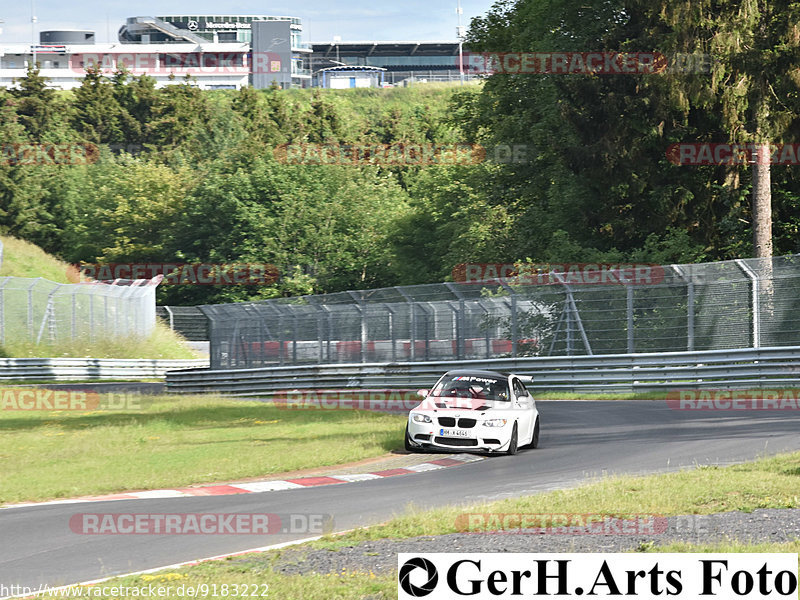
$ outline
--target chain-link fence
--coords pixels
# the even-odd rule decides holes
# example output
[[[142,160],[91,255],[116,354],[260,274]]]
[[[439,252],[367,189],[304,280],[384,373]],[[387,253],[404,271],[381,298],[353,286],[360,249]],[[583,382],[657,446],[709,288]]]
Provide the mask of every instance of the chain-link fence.
[[[399,287],[200,307],[209,319],[212,368],[241,368],[279,365],[476,359],[525,356],[546,356],[704,350],[795,345],[800,343],[800,254],[772,259],[751,259],[701,264],[663,266],[657,269],[658,276],[642,282],[622,277],[615,283],[574,282],[568,273],[551,273],[544,284],[520,283],[521,278],[467,283],[447,283]]]
[[[111,337],[137,335],[150,335],[155,325],[155,283],[147,280],[127,281],[118,280],[111,284],[99,283],[59,284],[40,278],[0,277],[0,345],[15,341],[28,341],[38,343],[48,343],[81,338],[92,340]]]

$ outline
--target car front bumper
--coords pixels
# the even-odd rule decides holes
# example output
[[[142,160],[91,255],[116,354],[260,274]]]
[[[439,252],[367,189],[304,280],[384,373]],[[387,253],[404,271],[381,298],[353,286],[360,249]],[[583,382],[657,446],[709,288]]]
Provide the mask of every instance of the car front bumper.
[[[409,419],[408,428],[409,438],[412,445],[422,448],[432,448],[455,451],[483,451],[494,452],[506,450],[510,444],[512,428],[511,422],[503,427],[486,427],[478,422],[474,428],[442,427],[436,423],[419,423]],[[442,431],[444,429],[454,430],[464,435],[454,436]]]

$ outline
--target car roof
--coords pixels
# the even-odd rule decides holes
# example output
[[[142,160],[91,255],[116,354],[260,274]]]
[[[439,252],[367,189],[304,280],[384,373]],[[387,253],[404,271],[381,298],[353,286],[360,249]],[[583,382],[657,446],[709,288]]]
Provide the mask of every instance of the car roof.
[[[464,375],[492,377],[499,379],[507,378],[512,374],[488,370],[472,369],[458,369],[446,372],[445,375],[464,376]]]

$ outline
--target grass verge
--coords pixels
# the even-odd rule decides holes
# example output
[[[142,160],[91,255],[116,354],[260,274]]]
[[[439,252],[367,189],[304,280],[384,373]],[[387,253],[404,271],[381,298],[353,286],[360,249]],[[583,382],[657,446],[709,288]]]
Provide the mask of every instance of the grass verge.
[[[616,476],[600,479],[576,488],[467,506],[453,506],[432,510],[421,511],[410,506],[405,513],[382,525],[356,530],[342,537],[327,537],[316,543],[320,545],[384,538],[402,538],[458,532],[464,521],[457,518],[465,513],[600,514],[617,516],[650,514],[664,516],[691,514],[709,514],[736,510],[746,512],[759,508],[800,508],[800,451],[727,467],[703,467],[671,473],[640,477]]]
[[[267,553],[205,563],[200,565],[145,575],[117,578],[91,588],[91,597],[117,599],[130,598],[132,588],[153,591],[152,597],[176,597],[181,589],[184,597],[188,597],[187,589],[203,591],[193,597],[219,597],[225,589],[228,597],[242,596],[232,592],[246,590],[250,597],[268,597],[290,600],[324,599],[329,600],[389,600],[397,598],[397,582],[395,572],[377,574],[370,572],[348,571],[339,573],[288,575],[273,569],[273,563],[279,556],[279,550]],[[655,548],[642,548],[641,552],[729,552],[800,553],[800,542],[788,543],[769,543],[753,545],[730,543],[715,545],[672,544]],[[87,598],[89,589],[67,595],[45,595],[46,598]],[[127,588],[124,593],[113,593],[114,588]],[[158,589],[165,590],[162,596],[158,596]],[[167,596],[166,588],[172,590]]]
[[[379,456],[402,446],[403,416],[352,410],[286,410],[266,403],[205,396],[190,397],[126,395],[125,409],[89,412],[0,410],[0,503],[14,503],[143,489],[175,488],[200,483],[240,479],[351,462]]]
[[[157,320],[153,333],[147,337],[130,336],[125,338],[111,337],[102,337],[92,340],[84,338],[61,340],[53,343],[45,342],[38,344],[30,340],[10,339],[3,346],[1,350],[4,356],[17,358],[54,357],[92,358],[149,359],[194,359],[202,357],[185,344],[183,338],[164,324]]]
[[[372,600],[397,598],[397,585],[395,575],[358,572],[346,572],[330,574],[320,574],[286,575],[272,569],[271,563],[277,556],[275,552],[241,559],[218,561],[166,572],[119,578],[98,585],[70,595],[44,595],[45,598],[87,598],[91,589],[91,597],[106,598],[131,598],[130,588],[145,589],[171,588],[172,593],[161,597],[178,597],[182,585],[185,597],[192,597],[185,591],[190,588],[206,592],[193,597],[216,597],[241,598],[245,595],[240,592],[246,589],[248,598],[270,598],[284,600],[328,600],[365,599]],[[127,588],[126,595],[111,593],[114,587]],[[228,586],[223,593],[223,584]],[[158,597],[157,592],[149,597]]]

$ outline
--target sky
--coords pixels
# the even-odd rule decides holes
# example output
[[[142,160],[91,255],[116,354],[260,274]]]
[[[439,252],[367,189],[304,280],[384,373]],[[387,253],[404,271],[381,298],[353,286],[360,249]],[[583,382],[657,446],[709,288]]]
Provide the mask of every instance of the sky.
[[[74,2],[59,0],[4,0],[0,6],[1,33],[0,43],[27,43],[31,41],[31,14],[37,15],[36,32],[51,29],[88,29],[96,31],[96,42],[117,41],[117,31],[127,17],[179,14],[240,14],[290,16],[301,18],[304,26],[304,41],[313,42],[333,41],[334,36],[341,36],[342,41],[391,40],[426,41],[456,39],[457,0],[348,0],[341,2],[326,0],[307,0],[267,2],[240,0],[223,1],[193,0],[128,1],[118,0],[81,0]],[[463,9],[462,24],[468,26],[472,17],[483,15],[491,8],[494,0],[461,0]]]

